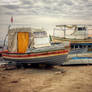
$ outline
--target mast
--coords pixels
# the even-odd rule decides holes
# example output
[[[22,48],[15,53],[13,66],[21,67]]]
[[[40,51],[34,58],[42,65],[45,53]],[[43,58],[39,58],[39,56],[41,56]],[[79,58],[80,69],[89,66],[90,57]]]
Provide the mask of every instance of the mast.
[[[13,24],[13,16],[11,16],[11,22],[8,26],[8,30],[9,32],[10,28]],[[4,40],[2,51],[4,50],[6,40],[8,36],[8,33],[7,33]]]

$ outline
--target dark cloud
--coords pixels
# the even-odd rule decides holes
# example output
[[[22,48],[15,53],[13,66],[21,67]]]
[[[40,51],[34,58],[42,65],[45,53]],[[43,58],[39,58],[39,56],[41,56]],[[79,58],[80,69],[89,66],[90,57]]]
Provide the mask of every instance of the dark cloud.
[[[19,9],[19,6],[17,5],[4,5],[2,6],[8,9],[13,9],[11,10]]]
[[[33,3],[28,0],[21,0],[21,2],[23,5],[27,4],[28,5]]]
[[[14,12],[8,12],[8,11],[4,14],[9,15],[14,15]]]
[[[21,14],[28,15],[32,15],[30,14],[35,15],[42,15],[55,16],[59,16],[63,17],[61,16],[65,17],[63,16],[67,17],[65,16],[71,17],[71,16],[76,18],[80,18],[78,17],[82,18],[89,17],[89,19],[92,15],[92,11],[91,13],[92,7],[92,1],[90,0],[76,0],[78,1],[74,0],[19,0],[19,3],[21,4],[15,5],[4,5],[0,6],[6,9],[6,12],[2,12],[2,13],[10,15],[12,14],[17,15],[23,15]],[[16,3],[18,3],[17,1]]]

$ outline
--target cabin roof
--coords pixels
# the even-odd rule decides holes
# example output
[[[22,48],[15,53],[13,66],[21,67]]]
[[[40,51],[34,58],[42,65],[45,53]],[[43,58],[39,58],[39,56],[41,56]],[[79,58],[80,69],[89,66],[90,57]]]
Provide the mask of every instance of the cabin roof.
[[[23,32],[32,32],[31,28],[11,28],[13,29],[9,29],[8,34],[10,33]]]
[[[26,28],[21,27],[23,28],[13,28],[9,29],[8,34],[11,33],[24,32],[32,32],[30,33],[39,32],[47,32],[42,29],[32,28],[29,27],[28,29],[28,27]]]

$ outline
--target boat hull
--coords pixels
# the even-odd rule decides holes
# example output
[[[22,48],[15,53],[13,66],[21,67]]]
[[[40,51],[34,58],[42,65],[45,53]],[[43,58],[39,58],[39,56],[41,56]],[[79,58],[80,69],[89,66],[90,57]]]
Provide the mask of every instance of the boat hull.
[[[45,53],[35,54],[21,55],[17,54],[19,55],[14,54],[10,54],[6,53],[3,54],[3,59],[5,59],[5,60],[14,62],[19,63],[42,63],[54,65],[60,65],[66,61],[68,53],[68,51],[54,51],[56,52]]]
[[[18,63],[42,63],[54,65],[60,65],[66,61],[67,55],[62,55],[58,56],[54,56],[50,57],[41,58],[27,59],[18,59],[20,60],[16,59],[11,59],[5,58],[5,60],[12,61]]]

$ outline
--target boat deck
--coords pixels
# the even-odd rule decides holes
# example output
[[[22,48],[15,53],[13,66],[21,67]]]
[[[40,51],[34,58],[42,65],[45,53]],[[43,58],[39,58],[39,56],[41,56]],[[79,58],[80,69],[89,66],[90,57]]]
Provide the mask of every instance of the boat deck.
[[[70,41],[72,43],[92,43],[92,39],[82,39],[84,40],[80,39],[70,39],[57,37],[52,37],[53,41],[56,42],[57,42]]]

